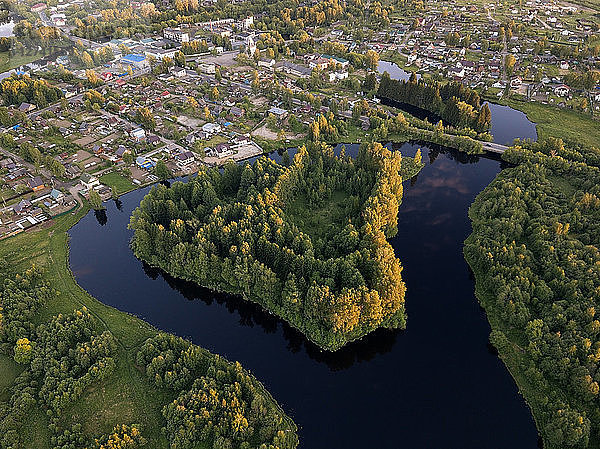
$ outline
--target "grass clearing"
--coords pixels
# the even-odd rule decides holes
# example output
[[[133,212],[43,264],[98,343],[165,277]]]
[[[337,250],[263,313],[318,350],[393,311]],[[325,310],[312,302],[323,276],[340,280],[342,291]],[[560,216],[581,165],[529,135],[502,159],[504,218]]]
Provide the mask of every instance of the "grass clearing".
[[[42,58],[44,54],[37,52],[31,54],[21,55],[12,55],[8,52],[0,52],[0,72],[4,72],[30,63]]]
[[[128,192],[136,188],[135,184],[132,183],[130,179],[121,174],[117,172],[111,172],[101,176],[99,179],[100,182],[110,187],[116,194],[120,195],[124,193]]]
[[[334,191],[331,198],[319,207],[310,204],[305,194],[300,195],[290,204],[286,208],[285,213],[298,227],[303,232],[315,240],[327,236],[330,226],[343,227],[346,219],[346,200],[350,197],[345,191]]]
[[[10,399],[10,393],[9,389],[18,375],[23,371],[23,367],[19,365],[10,357],[8,355],[0,354],[0,402],[4,402]]]
[[[80,210],[74,214],[68,214],[53,221],[54,226],[42,228],[33,232],[26,232],[3,241],[0,247],[0,257],[10,262],[8,270],[3,276],[13,275],[30,267],[32,263],[45,268],[45,278],[58,293],[45,305],[35,319],[35,323],[42,323],[59,313],[68,313],[84,306],[96,317],[99,331],[110,330],[118,341],[118,350],[115,356],[117,367],[114,373],[108,378],[93,385],[76,401],[69,406],[63,416],[63,425],[81,423],[87,437],[97,437],[111,430],[115,425],[137,423],[142,425],[144,436],[153,442],[153,447],[168,447],[167,441],[160,431],[163,425],[162,408],[172,398],[167,390],[157,389],[146,380],[145,374],[134,365],[135,357],[140,346],[146,339],[158,332],[152,326],[137,318],[107,306],[92,297],[76,283],[68,265],[67,230],[88,211]],[[47,417],[38,407],[34,409],[22,431],[23,440],[33,442],[31,447],[42,448],[50,447]],[[0,388],[8,388],[22,369],[6,356],[1,356],[0,361]]]
[[[551,106],[537,103],[509,100],[504,103],[525,113],[530,121],[535,122],[537,126],[538,138],[544,138],[551,137],[558,138],[562,138],[563,140],[588,147],[598,147],[600,140],[600,121],[593,118],[589,115],[568,109],[561,109]]]

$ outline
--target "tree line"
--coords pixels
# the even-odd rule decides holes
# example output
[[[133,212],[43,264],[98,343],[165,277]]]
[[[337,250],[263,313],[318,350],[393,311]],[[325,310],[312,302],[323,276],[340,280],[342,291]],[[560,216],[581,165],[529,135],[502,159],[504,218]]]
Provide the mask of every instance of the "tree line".
[[[166,388],[175,392],[176,398],[165,406],[162,412],[166,422],[165,432],[172,448],[194,449],[198,441],[210,442],[212,449],[227,449],[235,447],[242,449],[258,448],[263,449],[294,449],[298,444],[296,426],[270,398],[262,385],[237,363],[233,364],[181,338],[164,333],[160,333],[146,341],[137,355],[137,364],[143,367],[149,380],[159,388]]]
[[[24,102],[35,104],[38,108],[43,108],[58,101],[63,95],[61,90],[49,84],[46,80],[40,79],[33,79],[27,75],[13,75],[3,80],[0,84],[0,99],[3,105],[19,105]]]
[[[418,80],[413,72],[408,81],[391,79],[387,71],[382,76],[377,94],[378,97],[413,106],[435,114],[445,121],[459,128],[466,127],[472,128],[479,133],[487,132],[491,124],[491,112],[487,104],[481,105],[479,93],[456,82],[441,83],[431,80],[426,81],[422,79]]]
[[[600,151],[596,149],[576,150],[565,147],[561,140],[550,139],[541,142],[520,144],[504,153],[504,159],[517,166],[505,170],[476,199],[469,212],[473,225],[473,233],[465,244],[465,256],[475,274],[479,299],[494,323],[491,339],[518,378],[527,379],[522,391],[533,410],[546,448],[584,448],[597,443],[600,426],[600,319],[598,315],[600,296]]]

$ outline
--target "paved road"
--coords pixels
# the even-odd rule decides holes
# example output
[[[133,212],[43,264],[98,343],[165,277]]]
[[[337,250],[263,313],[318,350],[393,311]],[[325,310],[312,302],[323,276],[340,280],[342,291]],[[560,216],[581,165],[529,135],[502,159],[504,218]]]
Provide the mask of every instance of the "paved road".
[[[69,31],[55,26],[53,22],[49,19],[44,11],[40,11],[38,14],[43,25],[50,27],[55,27],[67,38],[76,44],[79,40],[85,47],[95,50],[101,47],[101,45],[93,41],[75,36],[71,35]]]
[[[508,148],[507,146],[499,144],[492,142],[483,142],[482,140],[483,149],[487,151],[495,153],[500,154],[504,153]]]

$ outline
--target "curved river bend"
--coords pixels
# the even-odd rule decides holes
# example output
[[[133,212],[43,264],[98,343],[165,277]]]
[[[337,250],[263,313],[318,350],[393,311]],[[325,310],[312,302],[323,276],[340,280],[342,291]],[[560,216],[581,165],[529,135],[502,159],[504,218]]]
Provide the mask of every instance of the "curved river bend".
[[[489,325],[474,296],[474,283],[462,254],[463,241],[471,231],[467,211],[474,198],[500,172],[500,162],[422,146],[426,165],[417,178],[405,182],[404,198],[399,215],[399,232],[391,242],[404,268],[403,274],[407,287],[408,327],[406,331],[380,330],[334,354],[321,352],[295,331],[254,305],[176,280],[157,270],[149,268],[134,257],[128,246],[132,231],[126,230],[130,215],[148,189],[139,190],[124,196],[121,201],[108,203],[106,213],[90,213],[71,229],[70,262],[77,281],[89,292],[104,303],[137,315],[163,330],[175,333],[232,360],[238,360],[258,377],[298,425],[302,449],[399,449],[451,448],[462,449],[531,449],[536,447],[537,435],[531,414],[504,365],[488,348]],[[406,155],[413,156],[418,146],[406,144],[397,149]],[[349,146],[349,154],[357,147]]]

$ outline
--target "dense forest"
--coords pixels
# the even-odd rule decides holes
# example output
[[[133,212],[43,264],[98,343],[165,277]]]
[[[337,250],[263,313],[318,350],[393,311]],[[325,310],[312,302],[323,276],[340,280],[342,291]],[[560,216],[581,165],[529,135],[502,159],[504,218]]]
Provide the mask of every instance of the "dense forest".
[[[473,223],[473,232],[466,242],[465,255],[476,276],[476,292],[490,319],[492,326],[491,340],[511,370],[532,409],[547,448],[577,448],[596,447],[599,441],[600,421],[600,318],[598,314],[600,307],[600,151],[596,149],[569,149],[559,140],[548,140],[543,142],[518,145],[504,154],[504,159],[517,166],[505,170],[478,196],[469,213]]]
[[[46,80],[40,79],[33,79],[26,75],[18,76],[14,75],[6,78],[0,82],[0,100],[4,106],[14,105],[18,107],[21,103],[26,102],[34,104],[40,108],[43,108],[58,101],[63,95],[61,90],[50,85]]]
[[[213,449],[237,448],[242,449],[294,449],[298,444],[298,438],[295,432],[295,426],[274,403],[262,385],[237,363],[233,364],[187,341],[169,334],[162,333],[147,341],[138,353],[137,364],[145,368],[148,378],[158,387],[170,389],[177,393],[177,398],[163,408],[163,412],[166,422],[166,434],[173,448],[195,448],[198,441],[213,441]]]
[[[451,125],[458,127],[469,127],[480,133],[487,132],[491,124],[491,112],[487,104],[481,105],[479,94],[473,90],[455,82],[439,83],[432,80],[424,81],[423,79],[417,80],[416,75],[413,73],[408,81],[393,80],[386,71],[382,76],[377,94],[378,98],[383,98],[402,103],[408,104],[433,113]]]
[[[0,292],[0,354],[13,358],[22,368],[13,383],[5,400],[0,401],[0,449],[18,449],[30,446],[22,430],[33,414],[40,411],[48,417],[52,449],[129,449],[149,447],[138,424],[118,424],[108,434],[94,438],[87,437],[80,424],[65,424],[66,410],[91,388],[112,375],[116,368],[117,341],[111,332],[97,330],[102,327],[85,307],[68,314],[59,314],[36,326],[34,322],[45,303],[56,294],[42,278],[41,270],[32,268],[26,272],[6,281]],[[172,448],[197,448],[200,443],[214,449],[243,449],[253,447],[263,449],[294,449],[298,443],[295,425],[277,405],[261,384],[237,363],[233,364],[222,358],[176,337],[161,333],[147,340],[138,353],[137,360],[148,376],[149,388],[169,390],[174,401],[164,405],[165,432]]]
[[[402,268],[386,238],[397,233],[397,215],[402,196],[401,157],[376,143],[361,146],[356,160],[343,154],[334,155],[333,149],[325,144],[315,143],[298,151],[289,165],[281,165],[264,157],[249,165],[228,164],[224,170],[201,168],[197,176],[186,183],[176,182],[170,188],[160,185],[153,188],[132,215],[130,227],[135,230],[132,247],[137,257],[176,276],[216,290],[240,295],[258,303],[271,312],[283,318],[324,349],[333,350],[381,326],[403,328],[405,324],[404,296],[405,286],[400,276]]]

